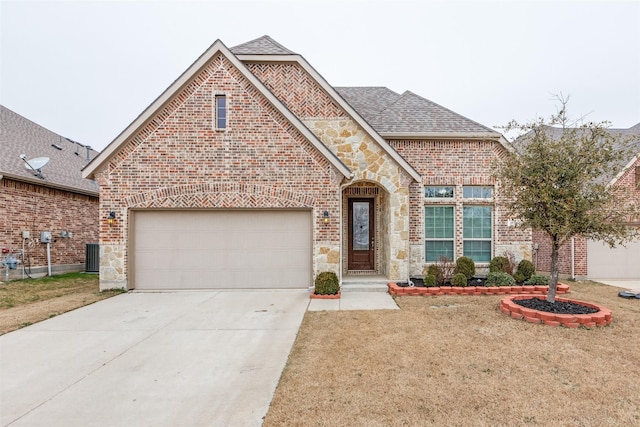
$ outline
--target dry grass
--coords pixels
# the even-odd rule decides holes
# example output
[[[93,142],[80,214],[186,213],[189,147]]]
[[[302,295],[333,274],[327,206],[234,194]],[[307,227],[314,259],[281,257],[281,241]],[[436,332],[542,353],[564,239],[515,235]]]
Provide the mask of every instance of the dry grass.
[[[35,279],[18,280],[0,284],[0,335],[66,312],[118,294],[121,291],[109,291],[99,292],[99,280],[97,275],[81,273],[71,273],[60,275]]]
[[[602,304],[613,311],[614,324],[606,328],[580,329],[555,328],[511,319],[498,310],[500,296],[462,297],[398,297],[399,311],[307,312],[263,426],[414,426],[435,425],[458,426],[605,426],[640,425],[640,300],[628,300],[617,297],[619,289],[590,282],[571,283],[570,298]]]

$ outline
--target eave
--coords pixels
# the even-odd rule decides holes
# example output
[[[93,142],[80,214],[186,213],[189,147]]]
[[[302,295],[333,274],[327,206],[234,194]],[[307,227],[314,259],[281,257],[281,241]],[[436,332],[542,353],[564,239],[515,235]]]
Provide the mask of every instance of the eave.
[[[18,175],[8,173],[0,174],[0,180],[5,179],[9,179],[15,181],[42,186],[43,187],[52,188],[78,194],[86,195],[95,197],[99,197],[99,191],[94,191],[86,190],[54,183],[34,177],[35,178],[30,178]]]

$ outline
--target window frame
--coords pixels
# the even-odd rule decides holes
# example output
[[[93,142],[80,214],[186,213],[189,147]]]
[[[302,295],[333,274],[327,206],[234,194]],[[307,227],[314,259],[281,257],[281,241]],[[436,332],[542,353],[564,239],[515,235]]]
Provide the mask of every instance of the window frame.
[[[220,131],[225,131],[228,129],[229,117],[229,103],[228,96],[224,93],[214,93],[214,101],[213,105],[214,113],[214,129]],[[224,100],[224,105],[221,110],[219,100]],[[222,119],[220,116],[220,111],[224,111],[224,116]],[[223,126],[220,126],[220,120],[223,120]]]
[[[443,255],[451,259],[455,259],[456,249],[455,212],[456,210],[454,205],[448,204],[438,204],[434,205],[425,205],[423,210],[424,214],[424,246],[425,250],[424,259],[424,263],[433,263],[438,261]],[[451,237],[428,237],[427,226],[427,209],[450,209],[451,229]],[[436,259],[430,260],[428,258],[427,243],[429,242],[446,242],[451,244],[451,257],[446,254],[439,254]],[[449,218],[443,217],[445,220]]]
[[[429,185],[424,187],[424,198],[427,200],[445,200],[449,201],[455,199],[455,186],[451,185]],[[427,189],[451,189],[451,196],[427,196]]]
[[[476,204],[464,205],[462,215],[462,255],[473,259],[475,263],[479,264],[484,263],[489,263],[493,256],[494,226],[494,208],[492,205]],[[466,237],[465,234],[468,229],[466,225],[467,217],[465,214],[468,208],[472,208],[489,209],[489,224],[488,229],[490,236],[488,237]],[[489,242],[489,250],[488,259],[478,260],[468,254],[464,245],[468,242]]]
[[[479,200],[488,201],[493,200],[494,187],[485,185],[484,186],[480,185],[466,185],[462,187],[462,191],[463,199],[468,200],[472,199],[473,200]],[[471,194],[471,196],[468,196],[465,194],[467,190],[475,190],[477,189],[482,191],[479,195]],[[485,190],[489,190],[489,196],[483,194]]]

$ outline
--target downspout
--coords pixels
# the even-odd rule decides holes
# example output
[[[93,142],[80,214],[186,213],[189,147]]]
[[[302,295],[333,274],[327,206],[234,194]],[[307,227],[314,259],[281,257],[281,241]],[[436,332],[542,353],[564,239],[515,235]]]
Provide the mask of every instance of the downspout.
[[[571,279],[575,281],[575,240],[573,236],[571,239]]]
[[[355,176],[352,172],[348,179],[345,183],[340,185],[339,190],[339,222],[339,261],[339,273],[338,275],[340,287],[342,287],[343,271],[343,207],[343,189],[352,184]]]

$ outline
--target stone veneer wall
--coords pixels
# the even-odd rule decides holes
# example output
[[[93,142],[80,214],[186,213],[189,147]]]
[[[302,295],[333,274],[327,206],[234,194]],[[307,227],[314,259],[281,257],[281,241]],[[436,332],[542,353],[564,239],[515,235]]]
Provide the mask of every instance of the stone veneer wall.
[[[314,273],[327,270],[339,272],[339,228],[337,220],[324,225],[321,217],[323,211],[328,210],[331,218],[339,218],[341,202],[340,183],[343,177],[316,148],[301,135],[242,75],[223,55],[217,55],[170,101],[106,163],[95,174],[101,188],[100,218],[105,218],[110,211],[117,212],[116,224],[100,223],[101,257],[101,288],[117,287],[130,288],[133,284],[128,283],[129,259],[128,246],[130,210],[150,208],[308,208],[313,210]],[[226,94],[228,98],[228,125],[226,130],[214,129],[213,98],[215,94]]]
[[[305,119],[304,123],[311,130],[354,172],[353,183],[364,182],[374,183],[382,188],[386,194],[385,204],[379,204],[384,210],[381,214],[383,235],[381,239],[383,256],[380,271],[385,273],[390,280],[398,280],[407,276],[409,269],[409,249],[408,245],[409,229],[409,188],[412,178],[366,133],[353,120],[337,118],[330,120],[324,119]],[[343,251],[348,250],[343,246]]]
[[[484,200],[462,201],[462,187],[467,185],[494,186],[494,199],[487,204],[493,206],[493,256],[500,255],[507,251],[513,253],[517,259],[532,259],[531,230],[523,230],[507,225],[508,218],[503,203],[504,198],[490,176],[492,163],[503,155],[505,147],[494,141],[438,140],[389,140],[390,144],[422,175],[423,181],[410,187],[410,209],[411,233],[409,237],[411,248],[411,275],[421,276],[427,264],[424,260],[424,207],[427,203],[423,193],[425,185],[446,185],[455,187],[455,197],[453,201],[429,201],[429,204],[455,205],[455,254],[456,258],[462,255],[463,249],[462,228],[463,212],[462,207],[466,204],[485,204]]]
[[[380,255],[382,259],[381,270],[390,279],[395,280],[405,277],[408,273],[409,249],[408,245],[409,223],[408,187],[412,180],[392,158],[345,112],[299,64],[293,62],[287,63],[259,63],[255,62],[245,64],[292,112],[302,119],[305,125],[342,160],[345,165],[356,175],[349,184],[360,182],[376,183],[387,193],[379,201],[378,206],[383,209],[381,216],[382,247]],[[347,251],[346,241],[343,240],[343,252]]]
[[[0,248],[7,248],[18,257],[23,244],[22,231],[30,231],[30,238],[25,240],[25,261],[29,260],[33,268],[47,266],[46,244],[40,243],[40,232],[49,230],[52,234],[52,242],[50,246],[51,263],[53,267],[65,265],[80,265],[84,268],[86,252],[86,243],[98,243],[98,197],[75,193],[33,184],[12,180],[5,177],[0,180],[0,204],[2,211],[0,218]],[[61,238],[61,231],[72,232],[72,238]],[[9,277],[21,277],[21,265],[20,267]],[[2,277],[4,277],[4,268],[2,268]],[[5,257],[0,253],[0,259]]]

